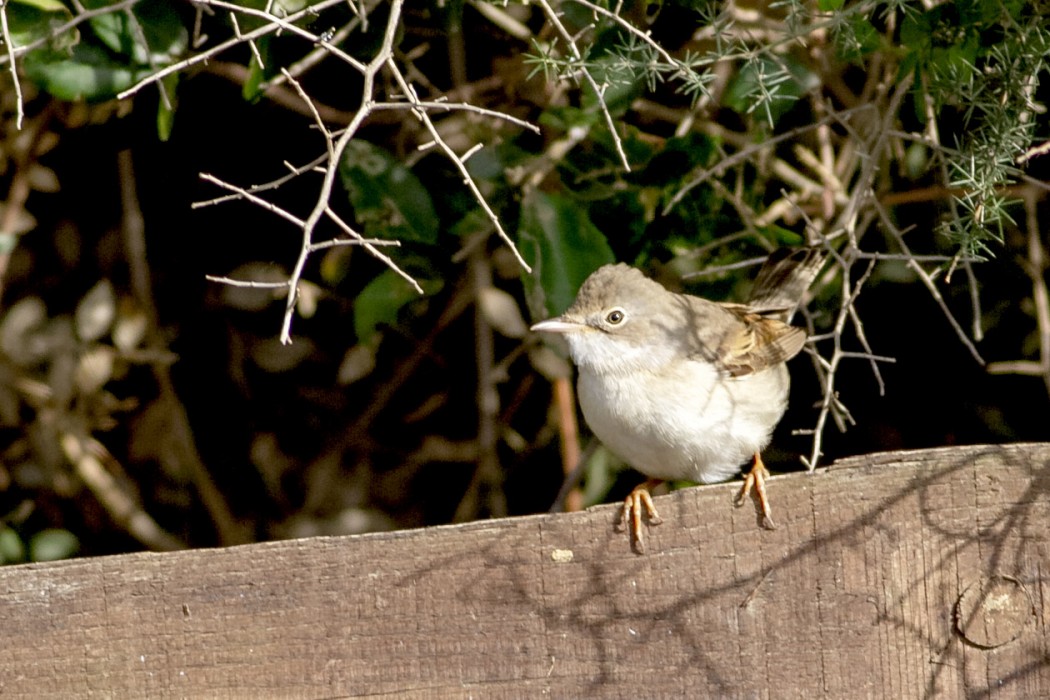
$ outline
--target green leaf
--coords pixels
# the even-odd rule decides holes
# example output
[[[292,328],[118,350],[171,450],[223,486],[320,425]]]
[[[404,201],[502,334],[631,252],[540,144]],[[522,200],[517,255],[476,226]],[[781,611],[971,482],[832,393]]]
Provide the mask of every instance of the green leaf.
[[[530,308],[536,318],[545,318],[564,311],[571,303],[585,278],[599,266],[615,261],[605,236],[594,226],[583,207],[566,197],[533,191],[523,200],[518,234],[520,250],[534,272],[523,279]]]
[[[174,122],[174,114],[177,103],[177,90],[179,79],[179,73],[174,73],[163,78],[161,82],[163,88],[166,92],[170,101],[170,107],[166,106],[163,99],[159,99],[157,118],[157,122],[158,138],[165,143],[170,137]]]
[[[819,79],[803,64],[787,55],[774,58],[763,55],[744,63],[730,85],[725,98],[727,106],[743,114],[757,112],[772,125],[795,104],[799,97],[819,83]]]
[[[879,49],[881,45],[881,38],[879,33],[866,17],[860,16],[855,16],[848,19],[835,35],[836,46],[843,60],[860,63],[865,57]]]
[[[276,62],[272,59],[272,55],[270,50],[271,36],[265,36],[256,40],[255,44],[266,66],[260,65],[253,51],[249,61],[249,74],[242,87],[242,96],[247,101],[253,101],[261,95],[260,85],[276,72]]]
[[[904,47],[909,47],[912,51],[928,49],[931,43],[932,29],[928,14],[905,13],[900,32],[900,44]]]
[[[244,8],[262,11],[267,10],[275,17],[283,18],[300,11],[311,4],[316,4],[321,0],[234,0],[234,4]],[[238,13],[237,22],[241,32],[247,33],[266,24],[267,20],[260,16],[243,13]],[[302,27],[317,19],[316,15],[307,14],[296,23]]]
[[[25,561],[25,547],[17,532],[11,528],[6,526],[0,526],[0,563],[19,563]]]
[[[7,7],[9,33],[12,43],[16,46],[23,46],[35,41],[49,38],[49,47],[53,50],[62,50],[70,48],[79,41],[79,33],[74,27],[50,39],[52,32],[68,22],[73,16],[60,2],[56,5],[46,2],[13,3]]]
[[[586,110],[571,106],[564,106],[550,105],[542,112],[538,120],[540,125],[566,131],[576,127],[589,128],[601,120],[601,113],[595,110]]]
[[[49,93],[60,99],[71,101],[83,99],[97,101],[111,98],[150,73],[148,68],[135,69],[112,59],[105,50],[97,46],[81,43],[75,46],[70,53],[59,53],[44,49],[35,50],[27,54],[24,65],[27,76]]]
[[[62,12],[69,13],[68,8],[59,0],[11,0],[11,5],[21,5],[35,8],[45,12]]]
[[[662,149],[654,153],[644,168],[632,174],[631,178],[642,184],[666,187],[676,190],[681,186],[683,179],[688,177],[696,169],[709,167],[719,154],[718,148],[719,142],[712,137],[697,131],[693,131],[683,136],[675,136],[666,140]]]
[[[139,66],[162,66],[170,64],[187,50],[189,39],[188,31],[183,25],[174,5],[166,0],[141,0],[131,12],[112,12],[99,15],[90,19],[91,27],[101,42],[118,55],[126,57]],[[111,0],[89,0],[84,4],[91,10],[109,5]]]
[[[775,244],[776,247],[781,247],[800,246],[805,244],[805,239],[798,233],[775,224],[757,228],[756,231],[767,240]]]
[[[34,535],[30,541],[30,561],[37,562],[53,561],[71,557],[79,548],[79,539],[72,533],[63,529],[46,529]]]
[[[602,89],[601,98],[594,90],[589,82],[583,82],[582,89],[581,104],[587,111],[601,115],[600,106],[603,102],[612,116],[618,117],[624,114],[636,98],[642,95],[646,86],[644,75],[631,76],[626,74],[619,60],[613,57],[603,57],[597,61],[595,66],[591,69],[596,81]]]
[[[400,311],[405,305],[420,298],[418,292],[405,280],[393,270],[387,269],[374,278],[357,296],[354,303],[354,330],[360,344],[368,345],[378,341],[377,333],[381,325],[396,325]],[[438,292],[442,285],[439,280],[417,280],[428,295]]]
[[[356,219],[364,228],[368,236],[426,243],[435,243],[438,233],[438,220],[429,192],[412,172],[385,150],[366,141],[356,140],[348,145],[338,169],[354,210]]]

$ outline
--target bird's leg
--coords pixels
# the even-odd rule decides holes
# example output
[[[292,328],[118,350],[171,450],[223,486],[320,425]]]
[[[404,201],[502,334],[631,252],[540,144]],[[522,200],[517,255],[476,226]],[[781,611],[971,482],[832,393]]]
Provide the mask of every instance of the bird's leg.
[[[632,490],[624,500],[621,517],[623,528],[630,532],[633,544],[639,552],[644,551],[642,536],[642,509],[644,508],[650,525],[656,525],[662,523],[662,519],[659,515],[654,505],[650,490],[663,482],[659,479],[650,479]]]
[[[743,506],[753,487],[763,515],[762,526],[768,529],[777,529],[771,514],[771,508],[767,496],[765,485],[765,481],[770,475],[761,458],[760,454],[756,452],[754,456],[753,465],[750,471],[746,474],[743,486],[735,501],[736,506]]]

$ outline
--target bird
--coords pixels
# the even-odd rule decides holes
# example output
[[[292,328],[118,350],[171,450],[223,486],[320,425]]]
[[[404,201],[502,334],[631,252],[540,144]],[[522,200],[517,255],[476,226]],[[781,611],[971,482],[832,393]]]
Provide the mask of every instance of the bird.
[[[532,331],[562,334],[577,370],[577,394],[584,418],[595,436],[609,449],[648,478],[624,499],[620,519],[636,551],[643,552],[642,511],[652,526],[663,522],[650,496],[652,488],[669,479],[713,484],[734,477],[750,459],[751,465],[735,503],[742,505],[754,488],[765,528],[776,528],[764,483],[769,475],[760,455],[787,408],[790,380],[786,362],[803,350],[807,332],[788,323],[827,256],[819,247],[781,248],[769,256],[757,275],[750,298],[746,304],[712,301],[691,295],[672,292],[625,263],[603,265],[586,278],[571,305],[561,315],[533,324]]]

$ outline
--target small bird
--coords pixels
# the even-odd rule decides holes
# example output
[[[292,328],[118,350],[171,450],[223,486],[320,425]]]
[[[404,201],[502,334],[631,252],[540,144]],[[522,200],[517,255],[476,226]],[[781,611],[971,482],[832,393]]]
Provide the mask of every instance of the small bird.
[[[650,479],[633,490],[623,502],[622,521],[638,551],[642,551],[642,509],[652,525],[662,523],[649,491],[664,480],[687,480],[705,483],[721,482],[737,474],[748,459],[753,463],[735,503],[742,504],[754,488],[768,529],[775,528],[765,488],[768,473],[760,456],[788,405],[789,375],[785,362],[800,352],[806,341],[805,330],[787,324],[826,257],[819,248],[777,250],[760,269],[748,304],[716,302],[670,291],[626,264],[605,265],[587,277],[572,305],[560,316],[534,324],[531,330],[563,334],[578,370],[578,396],[586,422],[603,444]]]

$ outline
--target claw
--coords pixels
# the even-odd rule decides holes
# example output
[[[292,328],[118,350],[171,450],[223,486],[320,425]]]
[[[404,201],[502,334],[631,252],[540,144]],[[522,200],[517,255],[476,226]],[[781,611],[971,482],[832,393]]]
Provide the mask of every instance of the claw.
[[[656,509],[651,496],[650,490],[663,482],[657,479],[650,479],[632,490],[624,500],[621,516],[622,527],[629,531],[633,545],[639,553],[644,552],[644,546],[642,534],[642,511],[644,507],[649,525],[657,525],[663,522]]]
[[[768,529],[776,529],[776,525],[772,518],[770,506],[765,487],[765,481],[770,475],[759,454],[755,452],[753,465],[750,471],[746,474],[743,486],[735,501],[736,506],[743,506],[753,487],[763,516],[762,526]]]

